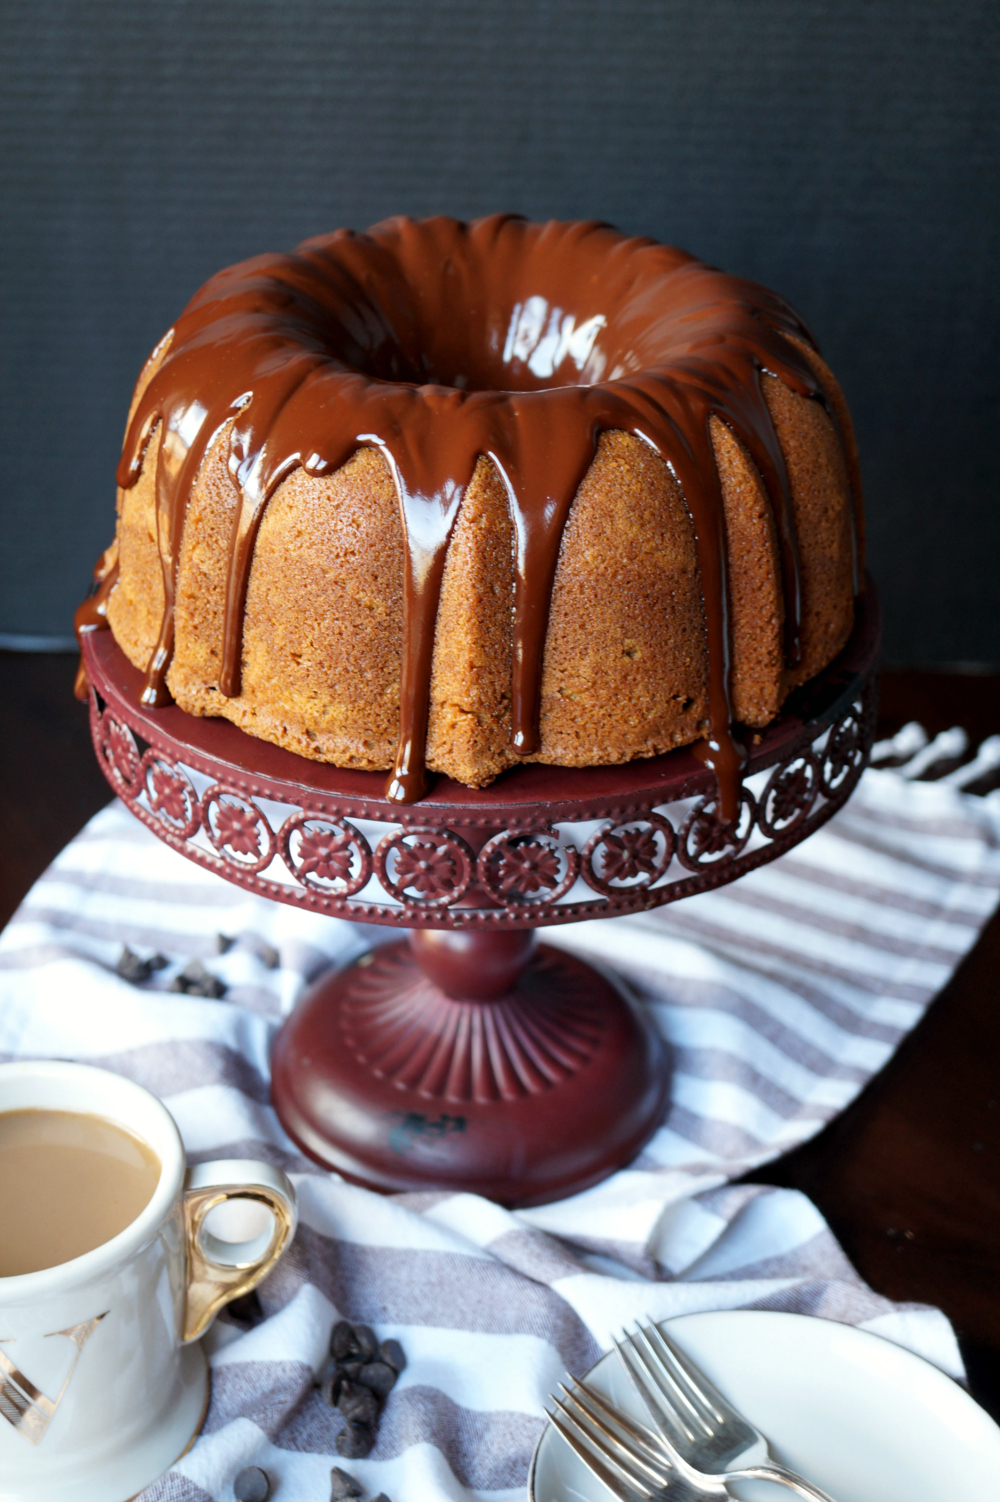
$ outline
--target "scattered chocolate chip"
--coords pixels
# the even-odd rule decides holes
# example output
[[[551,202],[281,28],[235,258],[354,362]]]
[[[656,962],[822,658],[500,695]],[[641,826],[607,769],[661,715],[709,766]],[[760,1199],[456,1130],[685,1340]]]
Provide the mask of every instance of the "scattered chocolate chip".
[[[256,1289],[249,1292],[230,1301],[226,1307],[228,1315],[240,1323],[253,1324],[258,1322],[265,1316]]]
[[[373,1392],[367,1388],[346,1379],[342,1382],[337,1403],[338,1409],[349,1422],[358,1422],[374,1428],[378,1418],[379,1404]]]
[[[147,981],[152,973],[167,967],[170,963],[169,959],[160,953],[156,953],[146,959],[142,959],[131,950],[128,946],[124,946],[116,964],[116,972],[123,978],[134,984],[139,985]]]
[[[352,1326],[346,1320],[340,1320],[333,1327],[330,1343],[330,1354],[337,1361],[344,1360],[357,1353],[357,1347]]]
[[[402,1372],[405,1368],[407,1363],[404,1351],[398,1340],[392,1338],[382,1342],[378,1354],[379,1360],[390,1366],[397,1374]]]
[[[381,1408],[407,1363],[402,1347],[396,1339],[390,1339],[380,1344],[374,1330],[368,1325],[339,1320],[333,1327],[330,1338],[330,1360],[319,1384],[323,1400],[337,1408],[347,1421],[346,1427],[337,1435],[337,1452],[347,1458],[364,1458],[373,1447]]]
[[[380,1492],[371,1502],[391,1502],[391,1499],[384,1492]]]
[[[345,1458],[354,1459],[367,1457],[374,1445],[374,1435],[372,1429],[361,1423],[349,1423],[336,1437],[336,1447],[339,1454]]]
[[[354,1336],[357,1344],[355,1348],[371,1359],[377,1355],[379,1348],[379,1343],[374,1331],[369,1326],[362,1324],[353,1326]]]
[[[339,1399],[344,1378],[343,1374],[335,1364],[331,1362],[322,1379],[320,1386],[321,1395],[324,1401],[332,1407],[336,1407]]]
[[[279,968],[280,964],[280,954],[277,948],[267,943],[261,943],[258,948],[257,952],[260,959],[266,968],[273,970]]]
[[[362,1497],[363,1492],[362,1486],[353,1476],[338,1467],[333,1467],[331,1471],[331,1502],[341,1502],[345,1499]]]
[[[385,1362],[377,1360],[363,1366],[358,1374],[358,1381],[370,1390],[381,1400],[385,1399],[397,1381],[397,1372]]]
[[[116,971],[119,976],[129,982],[138,985],[148,980],[151,970],[150,961],[141,959],[127,946],[123,946],[121,953],[116,963]]]
[[[236,1502],[266,1502],[271,1494],[270,1481],[265,1471],[258,1467],[252,1466],[240,1471],[234,1479],[233,1490]]]
[[[220,979],[207,971],[200,960],[194,958],[171,982],[169,991],[214,999],[218,999],[226,994],[226,986]]]
[[[215,940],[217,953],[224,954],[228,952],[234,945],[236,941],[233,937],[218,933]]]

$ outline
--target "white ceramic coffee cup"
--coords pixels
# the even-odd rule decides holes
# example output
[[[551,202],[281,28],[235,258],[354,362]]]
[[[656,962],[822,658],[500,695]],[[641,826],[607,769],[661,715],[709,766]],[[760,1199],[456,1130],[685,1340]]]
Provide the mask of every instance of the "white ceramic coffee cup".
[[[98,1115],[124,1126],[152,1147],[162,1168],[149,1204],[125,1230],[94,1250],[53,1267],[0,1279],[0,1499],[4,1502],[125,1502],[166,1470],[184,1452],[200,1428],[208,1400],[207,1364],[197,1340],[226,1301],[250,1290],[274,1264],[295,1231],[295,1195],[284,1173],[256,1159],[206,1163],[188,1171],[177,1126],[167,1109],[147,1090],[113,1073],[73,1063],[30,1061],[0,1065],[0,1112],[40,1107]],[[203,1223],[213,1207],[230,1200],[257,1202],[271,1212],[268,1228],[245,1243],[220,1242]]]

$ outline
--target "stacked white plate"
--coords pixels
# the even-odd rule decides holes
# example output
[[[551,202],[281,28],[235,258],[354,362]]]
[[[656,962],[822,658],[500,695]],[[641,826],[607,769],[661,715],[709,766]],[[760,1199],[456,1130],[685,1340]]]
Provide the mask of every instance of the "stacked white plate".
[[[773,1454],[828,1492],[838,1502],[976,1502],[1000,1497],[1000,1429],[960,1386],[924,1360],[880,1337],[831,1321],[763,1311],[725,1311],[679,1317],[664,1326],[724,1395],[770,1438]],[[549,1424],[536,1449],[528,1484],[529,1502],[607,1502],[610,1494]],[[648,1424],[650,1420],[630,1385],[618,1357],[612,1352],[596,1364],[588,1379],[617,1405]],[[771,1502],[794,1494],[769,1483],[751,1482],[732,1487],[733,1495],[748,1502]]]

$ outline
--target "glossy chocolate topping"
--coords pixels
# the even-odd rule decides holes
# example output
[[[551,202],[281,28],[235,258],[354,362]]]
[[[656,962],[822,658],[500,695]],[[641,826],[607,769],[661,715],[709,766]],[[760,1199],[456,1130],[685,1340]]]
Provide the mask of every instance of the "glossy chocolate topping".
[[[749,451],[771,499],[781,551],[788,662],[798,661],[801,613],[797,548],[785,463],[761,388],[761,372],[770,372],[803,397],[824,396],[796,340],[813,343],[801,321],[780,297],[647,239],[629,239],[597,222],[535,224],[501,214],[467,224],[448,218],[388,220],[364,234],[346,231],[305,242],[295,254],[260,256],[220,272],[198,292],[153,356],[161,360],[133,413],[117,478],[124,489],[138,481],[149,441],[162,424],[156,479],[158,537],[166,605],[142,700],[153,706],[169,701],[165,680],[172,654],[177,566],[188,501],[205,454],[226,423],[235,498],[219,691],[230,697],[240,693],[243,615],[256,534],[271,494],[296,467],[321,476],[343,465],[361,445],[383,453],[398,491],[405,541],[404,611],[399,740],[387,796],[411,802],[426,790],[424,758],[435,625],[448,540],[479,455],[493,461],[509,496],[515,542],[512,711],[513,746],[524,756],[537,750],[540,682],[550,595],[566,516],[604,429],[634,433],[663,457],[677,479],[693,523],[705,612],[709,669],[709,735],[699,751],[718,774],[725,818],[737,813],[740,752],[730,733],[728,598],[722,496],[709,429],[715,413]],[[95,624],[114,581],[106,576],[92,610]]]
[[[108,555],[113,550],[107,550],[98,563],[94,571],[92,590],[74,613],[74,628],[78,641],[83,630],[97,628],[108,629],[107,606],[110,595],[119,578],[119,567],[117,556],[111,562]],[[87,676],[81,656],[74,684],[74,693],[79,700],[86,701],[88,692]]]

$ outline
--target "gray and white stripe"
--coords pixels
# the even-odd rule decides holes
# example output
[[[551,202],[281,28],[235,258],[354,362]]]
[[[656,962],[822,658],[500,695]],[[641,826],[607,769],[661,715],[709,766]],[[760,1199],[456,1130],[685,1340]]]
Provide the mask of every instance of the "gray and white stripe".
[[[382,1198],[316,1169],[285,1136],[269,1104],[267,1060],[274,1028],[315,973],[395,935],[253,898],[183,860],[114,804],[95,818],[36,885],[0,939],[0,1057],[57,1056],[89,1060],[138,1080],[163,1098],[178,1120],[190,1157],[258,1155],[284,1165],[297,1179],[302,1224],[291,1252],[259,1291],[264,1317],[250,1327],[224,1315],[210,1334],[214,1397],[202,1439],[142,1502],[203,1502],[230,1497],[233,1472],[250,1462],[265,1466],[279,1483],[282,1502],[310,1502],[326,1493],[341,1417],[323,1406],[313,1385],[335,1317],[364,1320],[404,1343],[410,1364],[388,1402],[372,1457],[349,1465],[368,1490],[401,1499],[520,1498],[546,1395],[566,1369],[584,1371],[624,1320],[714,1308],[759,1307],[795,1310],[862,1325],[917,1350],[957,1376],[962,1368],[951,1327],[938,1311],[892,1304],[862,1285],[813,1205],[799,1193],[734,1183],[743,1174],[812,1136],[847,1104],[884,1064],[971,947],[1000,896],[1000,797],[972,798],[951,784],[918,782],[895,771],[867,771],[850,804],[804,845],[737,884],[646,915],[552,929],[548,940],[610,963],[644,1000],[672,1047],[676,1073],[666,1122],[634,1164],[591,1191],[555,1205],[513,1213],[470,1195],[431,1193]],[[169,993],[170,978],[196,956],[229,987],[222,1001]],[[160,950],[172,963],[138,989],[114,972],[123,943],[144,954]],[[271,947],[281,956],[276,970],[262,963]],[[235,942],[220,954],[219,933]]]

